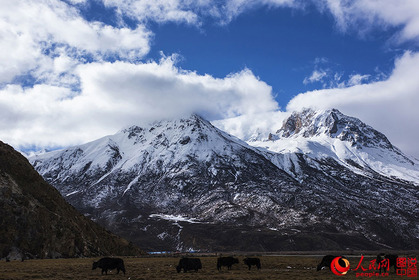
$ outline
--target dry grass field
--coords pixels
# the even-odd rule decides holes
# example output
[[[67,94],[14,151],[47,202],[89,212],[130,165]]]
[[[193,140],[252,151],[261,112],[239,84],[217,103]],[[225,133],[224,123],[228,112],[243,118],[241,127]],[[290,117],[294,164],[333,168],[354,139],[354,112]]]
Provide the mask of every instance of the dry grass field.
[[[356,272],[352,271],[342,277],[336,276],[329,270],[316,271],[316,267],[322,257],[318,256],[300,255],[302,256],[261,256],[262,269],[258,271],[254,266],[250,272],[243,262],[244,256],[238,256],[240,263],[233,266],[232,270],[228,271],[224,266],[221,272],[216,270],[216,257],[200,257],[203,269],[198,272],[177,273],[175,268],[180,258],[172,257],[163,257],[123,258],[127,272],[125,277],[122,272],[117,276],[116,270],[102,276],[101,269],[91,270],[93,261],[100,259],[53,259],[17,261],[5,262],[3,259],[0,263],[0,279],[58,279],[62,280],[69,279],[128,279],[132,280],[149,279],[159,279],[222,280],[232,280],[239,279],[243,280],[296,279],[413,279],[409,277],[395,275],[393,267],[389,277],[356,277]],[[352,268],[356,268],[361,256],[347,256]],[[363,266],[367,269],[372,256],[365,256]]]

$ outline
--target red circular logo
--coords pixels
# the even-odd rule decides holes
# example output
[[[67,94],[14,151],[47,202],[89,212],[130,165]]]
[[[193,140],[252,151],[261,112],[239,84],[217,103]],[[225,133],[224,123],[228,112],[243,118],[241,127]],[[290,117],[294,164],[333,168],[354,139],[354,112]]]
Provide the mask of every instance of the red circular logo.
[[[349,261],[346,259],[341,257],[337,257],[333,259],[330,266],[332,272],[336,275],[341,276],[345,275],[348,271],[350,267]],[[346,264],[343,266],[342,267],[339,263],[340,258]]]

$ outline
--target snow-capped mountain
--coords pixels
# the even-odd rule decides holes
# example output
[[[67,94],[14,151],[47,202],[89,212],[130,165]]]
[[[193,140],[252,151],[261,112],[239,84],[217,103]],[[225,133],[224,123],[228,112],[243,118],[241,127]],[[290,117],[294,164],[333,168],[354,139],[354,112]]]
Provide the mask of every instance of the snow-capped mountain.
[[[132,240],[143,248],[155,249],[262,250],[369,248],[419,246],[418,209],[418,187],[401,176],[392,177],[385,173],[372,169],[360,154],[368,149],[380,151],[391,150],[396,157],[395,164],[402,162],[417,167],[416,163],[403,155],[381,134],[357,120],[344,116],[337,111],[323,112],[305,111],[291,116],[280,130],[272,133],[266,141],[252,142],[252,146],[218,129],[197,115],[170,121],[163,121],[141,126],[132,126],[117,133],[83,145],[30,157],[30,161],[41,175],[61,192],[64,197],[78,209],[112,231]],[[337,149],[338,142],[354,154],[349,156]],[[299,147],[294,143],[303,143],[307,146]]]
[[[224,184],[220,190],[218,185],[221,180],[235,185],[246,184],[280,179],[285,183],[293,184],[294,180],[284,172],[278,169],[262,155],[243,142],[215,128],[208,122],[193,114],[192,118],[158,122],[146,127],[133,126],[123,130],[114,135],[106,137],[87,144],[63,150],[32,157],[31,161],[37,170],[50,182],[58,188],[65,197],[79,197],[84,199],[86,205],[95,208],[107,203],[109,197],[122,198],[142,194],[139,204],[157,207],[163,211],[176,211],[172,214],[181,213],[185,210],[199,211],[200,217],[213,218],[217,216],[210,210],[203,212],[189,203],[191,194],[202,196],[210,190],[214,191],[214,195],[230,196],[235,189],[227,190]],[[171,187],[168,192],[167,185]],[[183,204],[187,209],[182,209]]]
[[[405,155],[396,147],[392,145],[386,136],[356,118],[345,116],[336,109],[315,111],[311,109],[306,109],[300,112],[295,112],[285,120],[282,127],[278,130],[270,134],[268,138],[248,141],[250,145],[268,150],[276,154],[270,157],[274,163],[282,169],[299,176],[288,168],[291,164],[298,165],[295,161],[291,162],[294,154],[301,154],[314,159],[323,159],[330,158],[354,172],[370,176],[375,173],[391,178],[395,178],[408,181],[419,185],[419,161]]]

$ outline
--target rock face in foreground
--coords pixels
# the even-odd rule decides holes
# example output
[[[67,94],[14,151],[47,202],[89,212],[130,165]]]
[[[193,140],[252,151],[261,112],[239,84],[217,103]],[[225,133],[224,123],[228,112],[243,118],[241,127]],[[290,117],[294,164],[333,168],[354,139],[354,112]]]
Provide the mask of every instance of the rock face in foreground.
[[[0,141],[0,258],[45,258],[113,255],[137,255],[143,252],[128,241],[110,233],[78,212],[75,208],[68,204],[56,189],[45,182],[41,176],[35,171],[26,158],[9,146]]]
[[[41,175],[51,184],[76,208],[110,230],[149,250],[186,250],[190,249],[218,251],[226,250],[261,251],[294,250],[379,249],[384,248],[410,249],[419,248],[418,209],[418,187],[413,183],[392,175],[407,174],[404,170],[418,169],[416,163],[410,162],[381,134],[357,120],[342,115],[338,112],[306,112],[291,116],[280,131],[272,132],[270,139],[248,144],[216,128],[207,121],[196,115],[169,121],[162,121],[142,126],[133,126],[89,143],[32,157],[30,161]],[[394,156],[378,169],[372,169],[368,163],[374,161],[367,155],[375,155],[377,159],[381,154]]]

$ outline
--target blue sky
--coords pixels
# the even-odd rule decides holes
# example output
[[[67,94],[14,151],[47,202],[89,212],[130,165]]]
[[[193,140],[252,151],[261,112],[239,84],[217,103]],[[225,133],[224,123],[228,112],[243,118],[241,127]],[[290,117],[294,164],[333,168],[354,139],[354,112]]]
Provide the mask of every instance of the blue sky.
[[[0,139],[22,149],[54,148],[83,143],[117,131],[126,125],[197,111],[210,120],[233,119],[230,132],[244,139],[256,127],[275,131],[284,117],[292,111],[307,107],[323,109],[334,107],[349,115],[357,117],[384,133],[402,150],[419,158],[415,138],[419,137],[416,120],[419,116],[415,107],[419,102],[419,85],[415,74],[419,72],[419,2],[414,0],[399,1],[357,0],[352,1],[332,0],[305,1],[299,0],[201,0],[197,1],[181,0],[64,0],[3,0],[0,15],[0,115],[4,121],[0,126]]]
[[[283,109],[293,96],[305,91],[332,86],[339,82],[349,80],[350,76],[356,74],[371,75],[370,79],[383,79],[388,76],[394,66],[394,59],[403,52],[398,49],[392,49],[387,40],[395,32],[378,30],[372,34],[363,37],[355,32],[340,32],[336,27],[333,18],[329,15],[319,13],[315,7],[310,7],[305,10],[276,9],[261,7],[251,12],[239,16],[227,25],[220,25],[208,19],[200,28],[173,23],[163,24],[153,24],[150,29],[156,34],[152,44],[152,50],[147,57],[158,59],[161,50],[166,54],[179,53],[182,57],[178,65],[185,69],[192,69],[201,74],[207,73],[220,78],[247,67],[256,75],[273,87],[277,101]],[[329,71],[328,76],[324,80],[303,84],[304,79],[310,76],[315,69]],[[335,81],[334,74],[341,76],[339,81]]]

